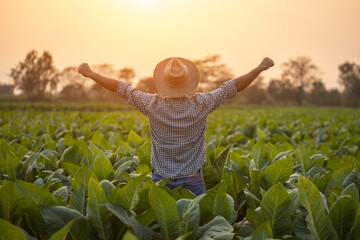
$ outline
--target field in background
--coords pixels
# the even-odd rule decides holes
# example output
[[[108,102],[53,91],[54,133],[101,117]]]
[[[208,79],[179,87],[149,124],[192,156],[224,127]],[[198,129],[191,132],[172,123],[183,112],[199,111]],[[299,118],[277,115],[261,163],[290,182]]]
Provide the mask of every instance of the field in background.
[[[360,239],[360,227],[359,193],[360,185],[360,110],[347,108],[239,108],[235,106],[226,106],[209,115],[206,136],[207,161],[202,170],[207,190],[206,194],[196,197],[190,192],[181,188],[171,191],[164,187],[167,179],[155,184],[151,179],[151,141],[146,117],[123,105],[62,105],[40,104],[36,105],[12,104],[2,104],[0,109],[0,228],[7,239],[25,239],[32,236],[38,239],[62,239],[66,236],[70,239],[131,239],[131,234],[140,239],[174,239],[182,235],[186,239],[244,239],[248,237],[255,239],[273,238],[294,239]]]

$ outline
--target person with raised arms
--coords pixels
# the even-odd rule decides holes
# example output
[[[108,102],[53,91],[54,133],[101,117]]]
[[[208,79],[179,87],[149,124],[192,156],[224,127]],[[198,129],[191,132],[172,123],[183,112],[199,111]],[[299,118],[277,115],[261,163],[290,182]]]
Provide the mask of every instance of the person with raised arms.
[[[151,94],[143,92],[131,86],[127,83],[106,77],[92,71],[87,63],[81,63],[77,71],[84,76],[90,78],[105,88],[116,93],[121,98],[147,116],[149,120],[152,145],[151,163],[152,167],[152,180],[156,182],[164,178],[172,178],[166,185],[171,190],[179,186],[188,189],[196,195],[205,194],[205,187],[200,167],[206,162],[205,147],[205,134],[208,115],[227,100],[234,97],[238,92],[244,89],[252,83],[260,73],[273,66],[274,62],[269,58],[264,58],[260,64],[248,73],[237,78],[227,81],[219,88],[210,92],[195,92],[200,78],[197,68],[191,61],[180,57],[170,57],[158,63],[153,72],[153,77],[158,94]]]

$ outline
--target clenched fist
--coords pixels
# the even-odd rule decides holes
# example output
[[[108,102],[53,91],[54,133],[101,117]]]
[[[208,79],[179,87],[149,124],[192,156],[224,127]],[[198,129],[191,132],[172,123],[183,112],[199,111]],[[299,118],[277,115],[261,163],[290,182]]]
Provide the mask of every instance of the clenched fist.
[[[82,75],[86,77],[89,77],[92,72],[92,71],[87,63],[84,63],[80,64],[78,68],[78,72]]]
[[[275,65],[274,64],[273,60],[267,57],[265,57],[262,61],[259,66],[262,70],[266,70],[271,67]]]

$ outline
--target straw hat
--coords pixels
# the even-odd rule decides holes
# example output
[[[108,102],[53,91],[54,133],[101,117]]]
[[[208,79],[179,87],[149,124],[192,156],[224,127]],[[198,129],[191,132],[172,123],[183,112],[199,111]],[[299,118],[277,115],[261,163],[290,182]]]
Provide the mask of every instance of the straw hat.
[[[194,92],[199,82],[199,73],[195,65],[190,61],[186,59],[178,57],[172,57],[164,60],[157,64],[153,74],[153,78],[157,89],[159,93],[165,96],[172,97],[181,97]]]

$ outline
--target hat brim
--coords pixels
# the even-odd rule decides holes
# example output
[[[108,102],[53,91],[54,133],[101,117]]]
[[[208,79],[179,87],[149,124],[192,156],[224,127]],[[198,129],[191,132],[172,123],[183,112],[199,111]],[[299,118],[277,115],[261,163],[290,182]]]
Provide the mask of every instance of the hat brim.
[[[164,78],[164,69],[171,59],[172,58],[168,58],[158,63],[154,70],[153,75],[155,86],[159,94],[170,97],[180,97],[185,96],[194,92],[199,84],[199,80],[200,76],[197,67],[192,62],[188,60],[183,58],[177,57],[187,67],[188,71],[188,79],[184,85],[179,88],[175,88],[168,86]]]

